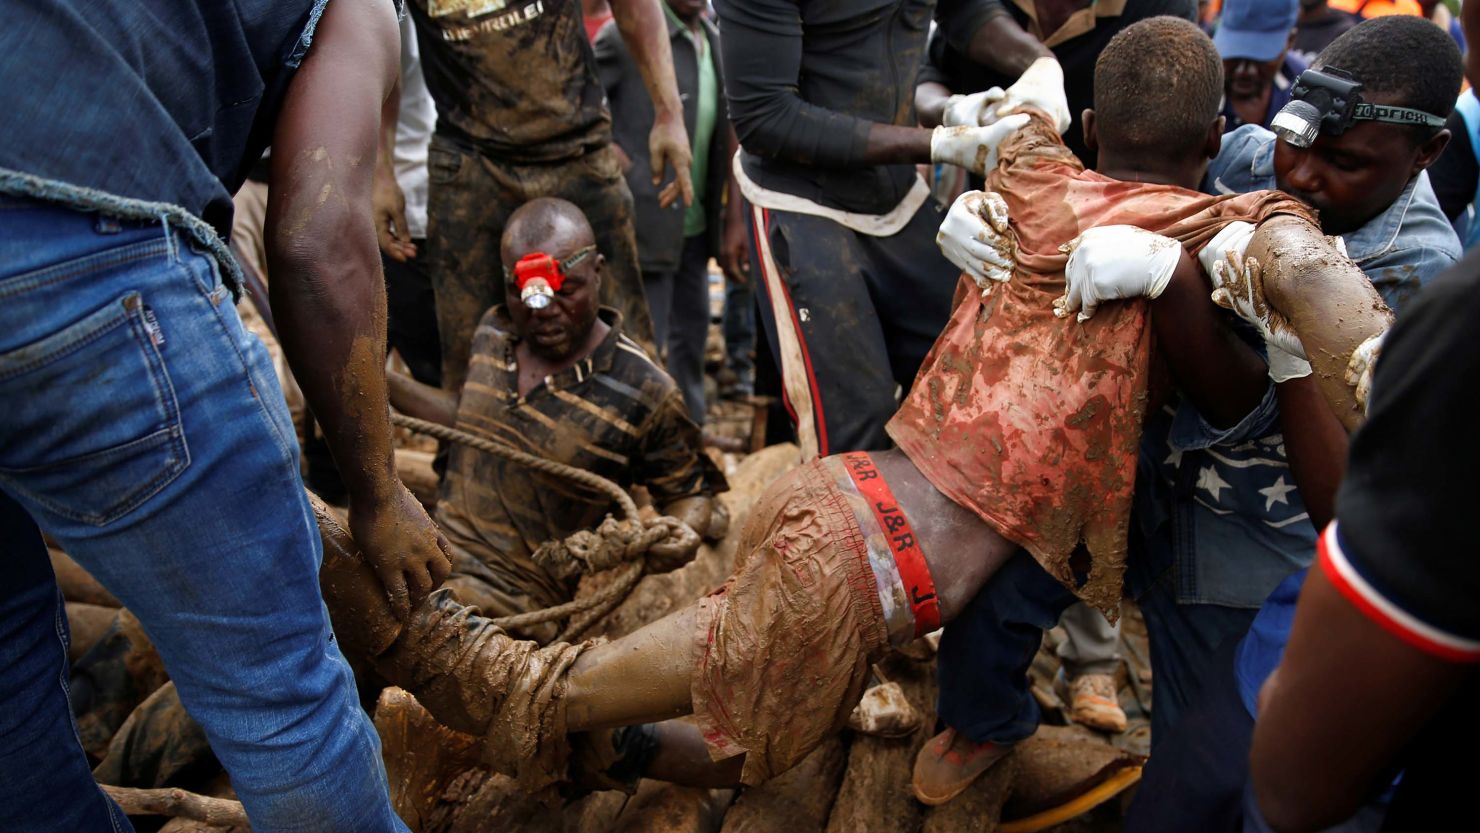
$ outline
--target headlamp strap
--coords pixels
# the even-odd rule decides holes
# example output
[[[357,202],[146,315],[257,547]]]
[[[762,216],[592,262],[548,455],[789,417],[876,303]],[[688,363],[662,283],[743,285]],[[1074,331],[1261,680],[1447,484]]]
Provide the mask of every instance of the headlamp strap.
[[[532,275],[539,272],[546,262],[553,267],[552,271],[562,279],[567,271],[583,262],[598,251],[594,244],[579,249],[563,260],[557,260],[541,252],[532,253],[520,259],[512,273],[507,267],[503,268],[506,281],[514,281],[526,270]]]
[[[1366,120],[1397,124],[1442,128],[1447,124],[1445,119],[1429,113],[1415,109],[1361,102],[1355,105],[1352,119],[1357,120]]]

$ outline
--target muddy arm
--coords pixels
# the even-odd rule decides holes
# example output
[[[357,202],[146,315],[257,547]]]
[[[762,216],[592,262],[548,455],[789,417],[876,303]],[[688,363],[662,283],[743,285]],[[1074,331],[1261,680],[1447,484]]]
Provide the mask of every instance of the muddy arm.
[[[1316,227],[1296,217],[1280,216],[1261,223],[1245,254],[1262,264],[1265,295],[1270,306],[1286,317],[1303,343],[1317,385],[1346,430],[1353,431],[1363,419],[1352,388],[1343,377],[1353,350],[1369,337],[1390,327],[1393,315],[1363,272],[1337,249]]]

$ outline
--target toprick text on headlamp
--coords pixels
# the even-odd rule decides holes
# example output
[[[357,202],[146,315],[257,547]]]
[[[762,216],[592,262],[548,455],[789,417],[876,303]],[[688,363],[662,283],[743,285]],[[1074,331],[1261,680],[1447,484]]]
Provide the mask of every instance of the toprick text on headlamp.
[[[1271,122],[1270,127],[1279,137],[1295,147],[1309,148],[1320,133],[1335,136],[1341,135],[1357,121],[1370,121],[1435,128],[1443,128],[1446,122],[1444,118],[1416,109],[1377,104],[1363,101],[1361,94],[1363,86],[1348,73],[1335,67],[1326,67],[1320,70],[1310,69],[1303,72],[1295,82],[1291,101],[1283,107]]]

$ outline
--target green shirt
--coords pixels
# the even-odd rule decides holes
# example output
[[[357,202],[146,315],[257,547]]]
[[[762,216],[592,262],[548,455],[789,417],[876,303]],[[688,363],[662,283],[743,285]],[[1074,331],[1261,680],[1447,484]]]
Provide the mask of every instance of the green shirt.
[[[684,220],[684,236],[689,237],[705,232],[707,227],[705,205],[709,148],[714,134],[717,112],[718,81],[712,54],[702,26],[695,31],[678,18],[665,2],[662,7],[669,19],[690,35],[698,58],[698,95],[694,134],[691,138],[692,158],[691,173],[694,197],[692,204],[687,207]]]

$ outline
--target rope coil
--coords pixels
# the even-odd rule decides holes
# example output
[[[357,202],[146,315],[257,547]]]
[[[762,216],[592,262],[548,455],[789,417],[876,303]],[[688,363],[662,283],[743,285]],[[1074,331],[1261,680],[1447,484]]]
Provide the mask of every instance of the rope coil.
[[[533,455],[497,441],[462,430],[392,412],[391,423],[442,440],[458,443],[502,458],[519,465],[589,487],[614,501],[624,517],[619,521],[610,515],[594,530],[580,530],[562,540],[545,541],[533,554],[534,561],[553,575],[564,580],[578,574],[617,570],[613,582],[588,596],[548,608],[492,619],[494,625],[506,629],[522,629],[570,617],[570,621],[556,639],[565,642],[576,638],[623,601],[640,580],[648,565],[659,571],[673,569],[691,559],[701,543],[698,535],[682,521],[667,515],[644,520],[631,496],[615,482],[585,470]]]

